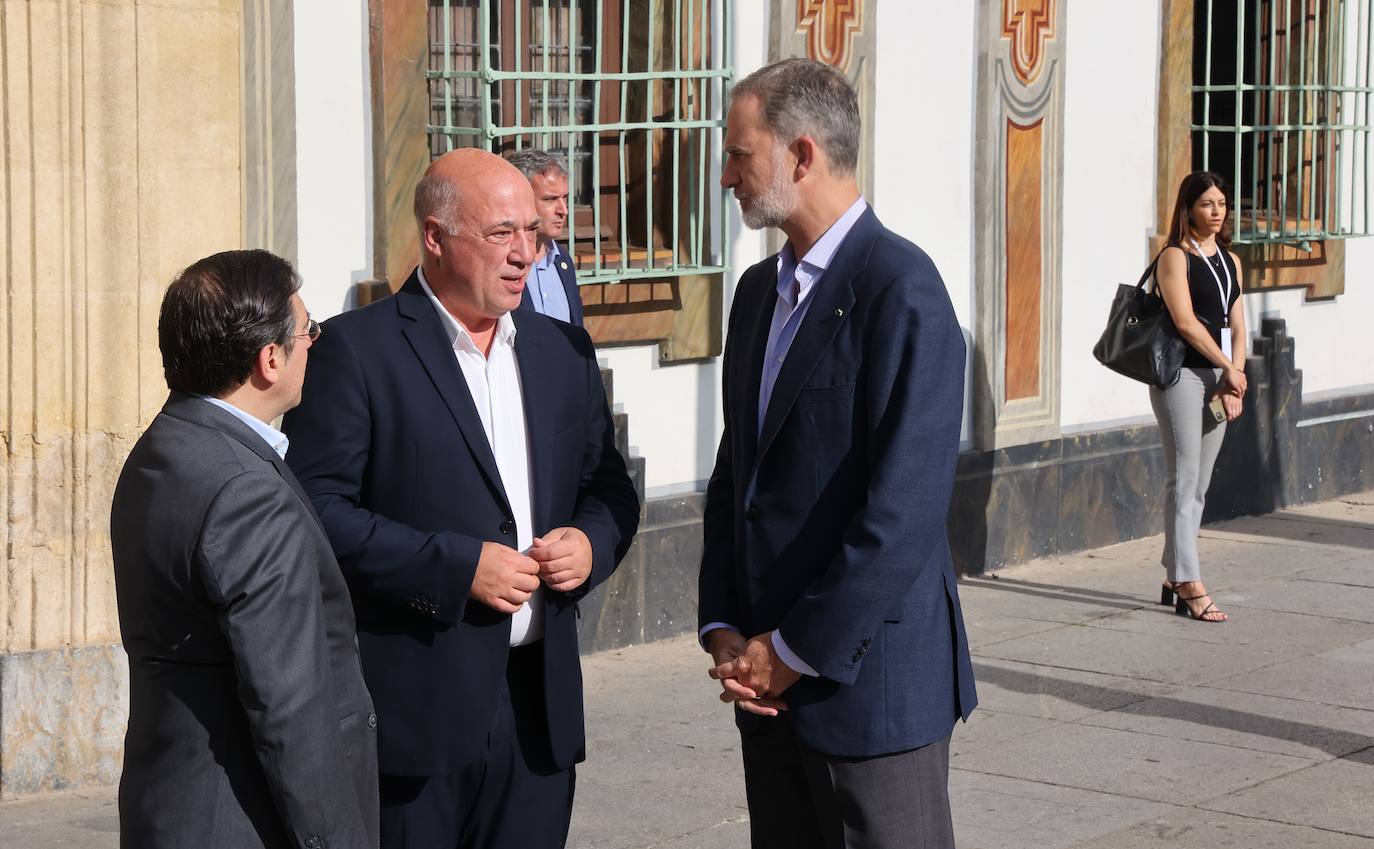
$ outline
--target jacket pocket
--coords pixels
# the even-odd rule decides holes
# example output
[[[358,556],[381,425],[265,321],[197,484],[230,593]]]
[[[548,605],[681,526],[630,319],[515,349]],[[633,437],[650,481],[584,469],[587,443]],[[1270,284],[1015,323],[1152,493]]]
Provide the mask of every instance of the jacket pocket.
[[[824,386],[804,386],[798,394],[797,403],[801,404],[818,403],[850,399],[854,396],[855,382],[849,382]]]

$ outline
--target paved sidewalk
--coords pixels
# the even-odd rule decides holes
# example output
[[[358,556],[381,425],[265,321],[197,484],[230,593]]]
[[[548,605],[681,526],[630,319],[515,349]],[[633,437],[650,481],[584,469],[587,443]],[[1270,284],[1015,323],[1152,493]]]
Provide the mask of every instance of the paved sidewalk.
[[[960,585],[982,702],[972,721],[954,733],[951,786],[958,843],[964,849],[1120,849],[1208,847],[1374,849],[1374,492],[1209,526],[1200,541],[1206,580],[1232,621],[1221,625],[1190,622],[1157,605],[1159,537],[1015,567]],[[734,725],[706,676],[707,660],[689,636],[587,658],[589,761],[581,767],[570,846],[582,849],[742,849],[748,845],[748,825]],[[0,805],[0,846],[10,849],[117,846],[112,791],[101,789]]]

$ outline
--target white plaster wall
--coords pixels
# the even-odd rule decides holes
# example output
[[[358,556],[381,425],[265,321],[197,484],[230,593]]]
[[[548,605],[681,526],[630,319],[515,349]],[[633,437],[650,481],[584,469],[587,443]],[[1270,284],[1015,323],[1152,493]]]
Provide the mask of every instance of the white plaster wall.
[[[372,231],[371,204],[371,132],[367,4],[358,0],[340,3],[336,0],[296,0],[294,6],[296,98],[298,241],[298,271],[302,279],[302,297],[314,317],[321,320],[344,310],[351,303],[353,283],[371,276]]]
[[[1160,10],[1156,2],[1077,3],[1066,5],[1064,204],[1061,426],[1068,431],[1091,429],[1091,424],[1152,416],[1146,388],[1103,368],[1090,352],[1103,328],[1117,283],[1135,283],[1149,260],[1147,239],[1154,229],[1156,130],[1157,124]]]
[[[919,4],[886,2],[877,6],[877,39],[874,196],[869,199],[884,225],[917,244],[931,256],[949,291],[970,354],[965,374],[972,373],[972,336],[975,318],[973,275],[973,146],[976,93],[976,3],[966,0],[928,0]],[[969,395],[965,392],[964,438],[969,434]]]

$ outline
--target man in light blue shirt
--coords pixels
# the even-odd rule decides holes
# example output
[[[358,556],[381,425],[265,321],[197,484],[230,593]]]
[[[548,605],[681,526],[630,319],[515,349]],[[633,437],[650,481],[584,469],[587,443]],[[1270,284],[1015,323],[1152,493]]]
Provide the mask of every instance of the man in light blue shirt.
[[[535,260],[528,276],[520,307],[534,310],[544,315],[579,326],[583,326],[583,313],[571,257],[560,249],[557,241],[564,233],[568,216],[569,181],[566,167],[557,155],[543,150],[528,148],[506,153],[505,158],[525,175],[532,187],[540,220]]]

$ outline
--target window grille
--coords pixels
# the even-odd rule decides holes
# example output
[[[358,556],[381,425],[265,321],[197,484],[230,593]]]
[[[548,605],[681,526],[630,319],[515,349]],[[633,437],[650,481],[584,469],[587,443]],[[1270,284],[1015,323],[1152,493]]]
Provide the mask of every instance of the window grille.
[[[1277,243],[1309,248],[1312,241],[1370,235],[1371,38],[1371,0],[1209,0],[1197,6],[1199,48],[1195,55],[1194,111],[1195,155],[1203,169],[1221,172],[1233,186],[1232,230],[1236,242],[1256,244]]]
[[[431,157],[459,147],[481,147],[498,153],[533,145],[563,154],[569,169],[569,242],[580,284],[721,273],[728,253],[728,231],[710,226],[713,201],[724,207],[725,193],[712,187],[713,139],[724,124],[721,107],[729,78],[731,0],[429,0],[429,71]]]

